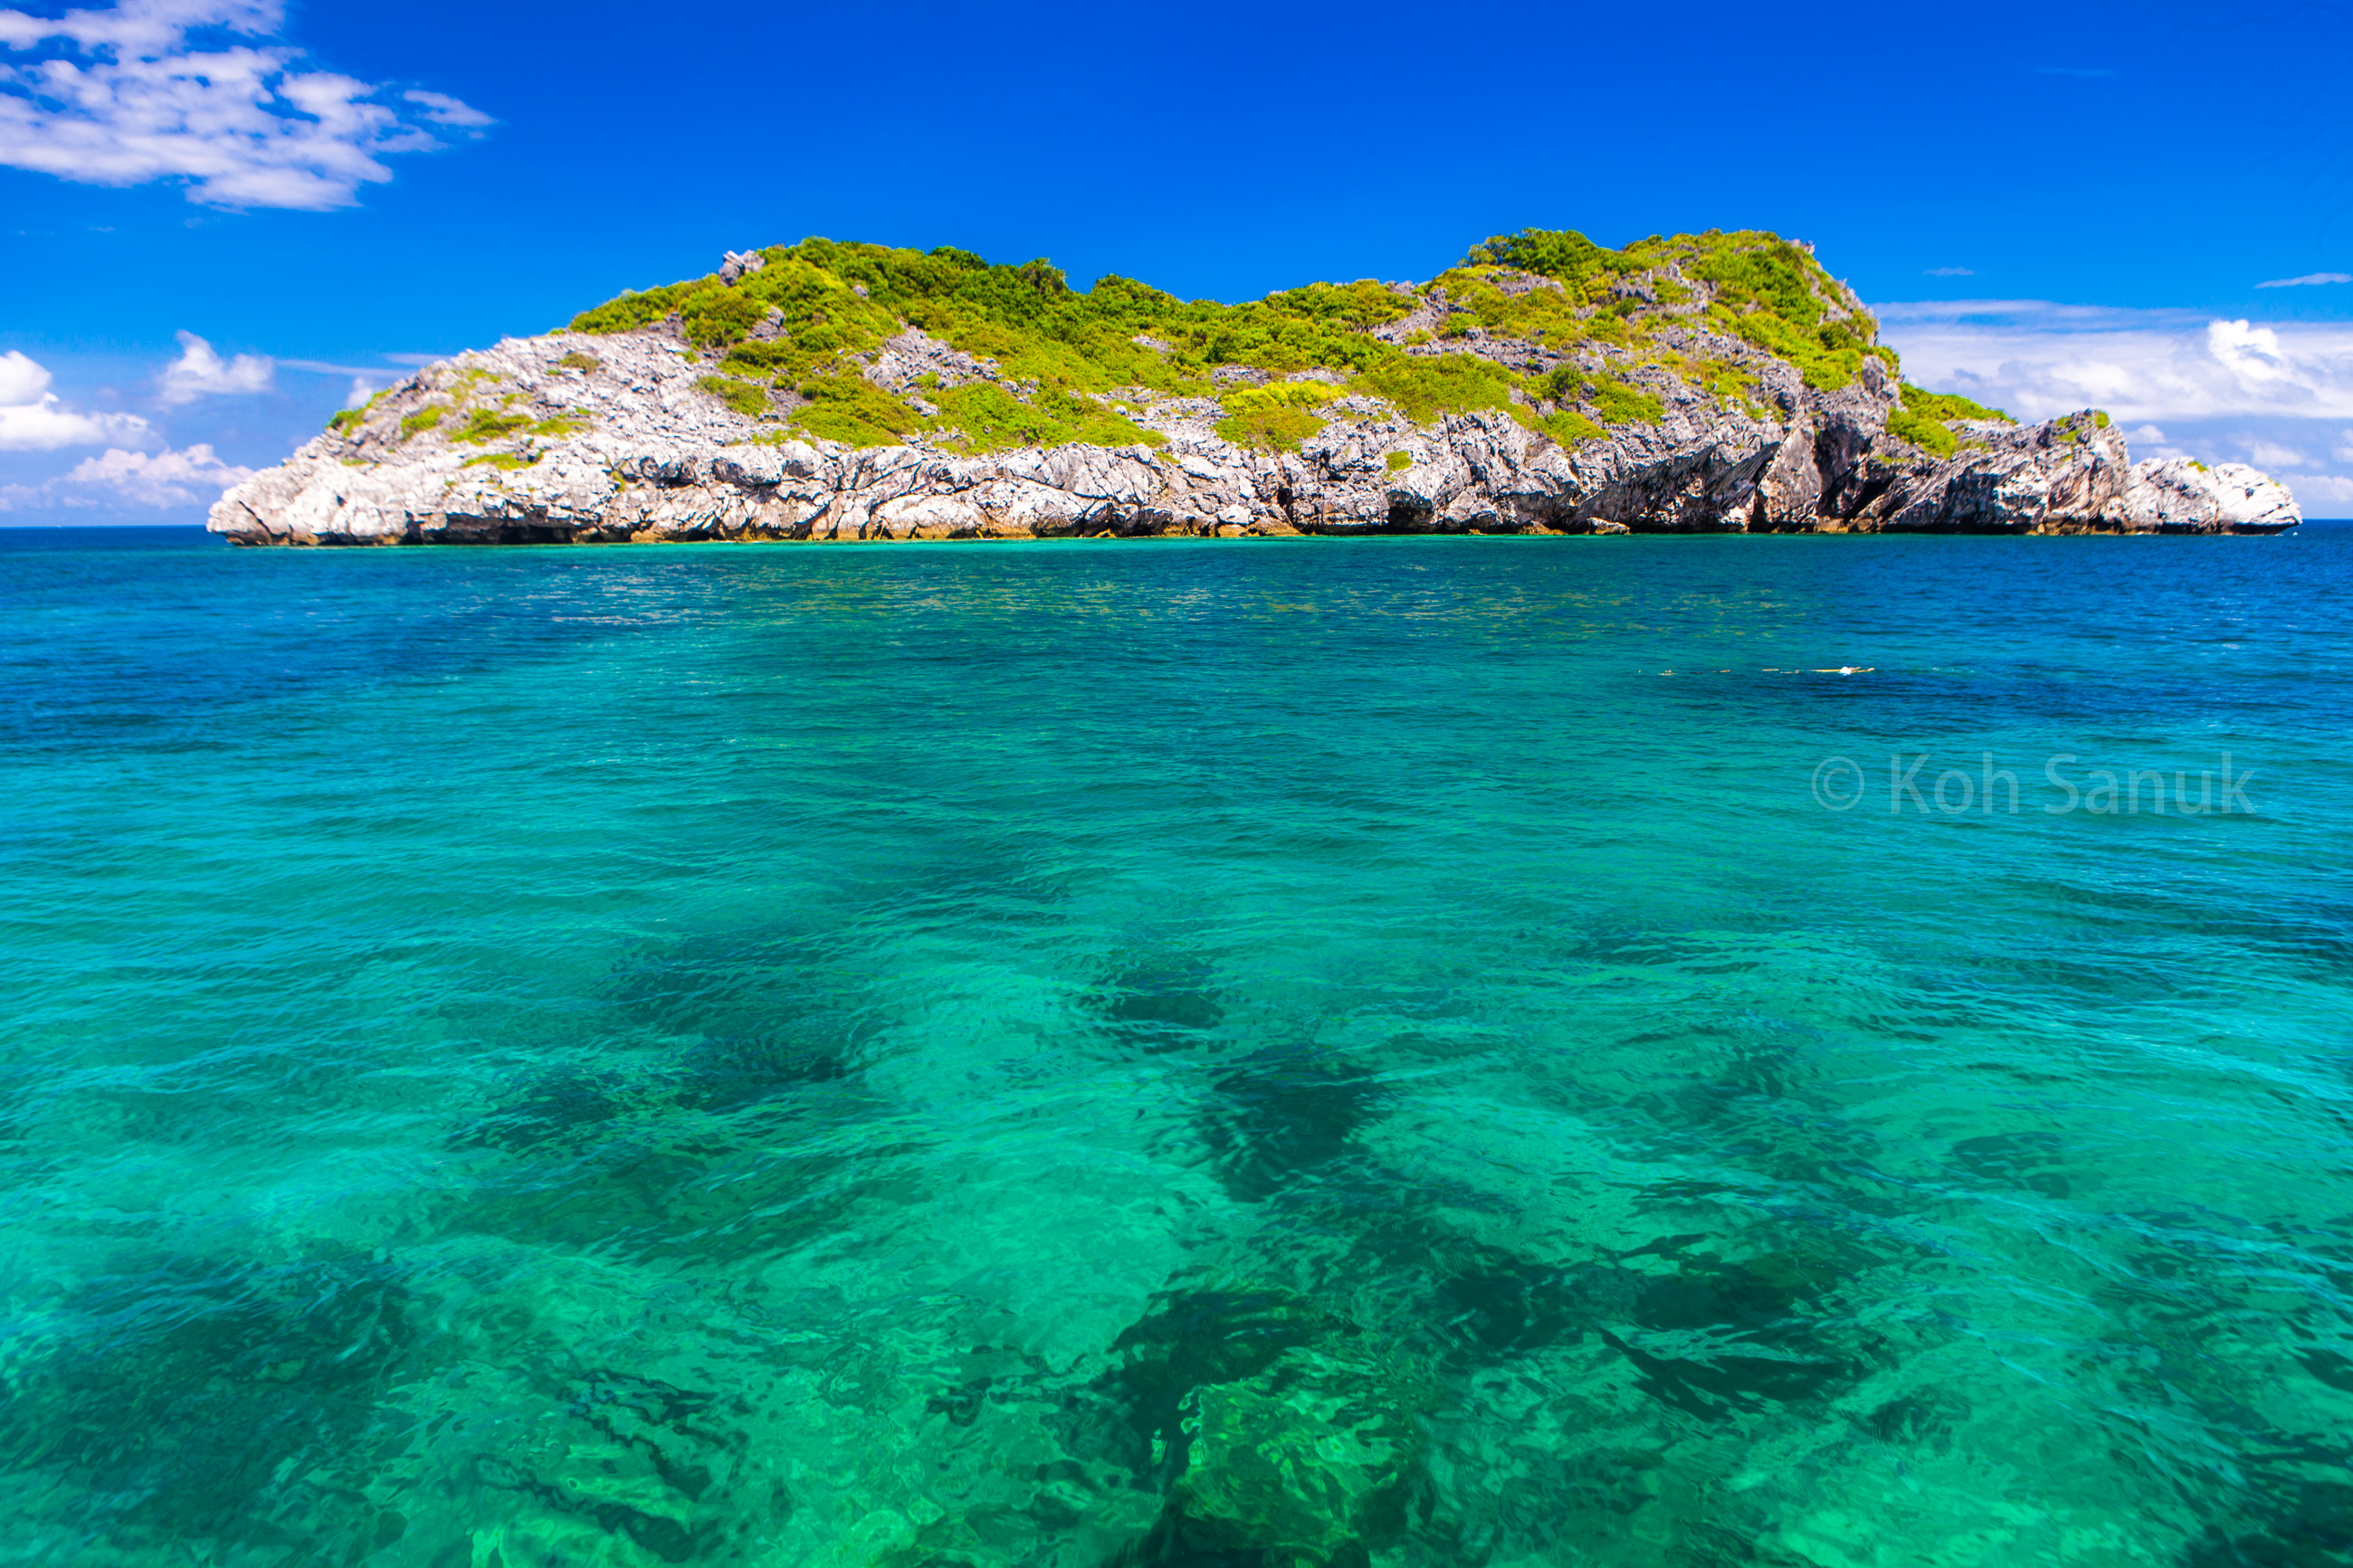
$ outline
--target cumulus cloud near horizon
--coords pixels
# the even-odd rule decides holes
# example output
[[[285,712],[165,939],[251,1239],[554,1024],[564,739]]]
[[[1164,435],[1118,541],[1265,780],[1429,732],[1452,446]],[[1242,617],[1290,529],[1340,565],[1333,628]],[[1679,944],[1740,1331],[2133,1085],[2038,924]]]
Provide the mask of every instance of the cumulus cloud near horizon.
[[[2264,324],[2165,310],[2128,310],[2014,300],[1901,302],[1876,307],[1884,338],[1903,356],[1908,379],[2042,419],[2092,405],[2135,423],[2238,416],[2353,419],[2353,324],[2298,322]]]
[[[274,43],[285,22],[280,0],[123,0],[111,8],[72,10],[54,18],[0,9],[0,50],[26,54],[60,44],[68,50],[16,63],[0,55],[0,163],[84,184],[122,186],[168,180],[185,181],[188,200],[218,207],[321,210],[354,205],[361,185],[392,178],[381,157],[447,146],[436,130],[477,134],[491,119],[448,95],[419,90],[402,92],[330,71],[303,68],[301,51]],[[211,47],[192,42],[191,34],[219,37]]]
[[[68,447],[111,443],[137,444],[153,436],[151,426],[138,416],[120,413],[92,414],[70,409],[50,387],[53,377],[48,369],[19,351],[13,349],[0,354],[0,451],[49,451]]]
[[[252,476],[254,469],[224,462],[208,443],[195,443],[185,448],[150,453],[116,447],[83,459],[71,469],[39,485],[14,484],[0,486],[0,511],[56,509],[79,510],[128,507],[159,510],[211,503],[228,489]]]
[[[2263,323],[2190,311],[2065,305],[2037,300],[1903,301],[1876,307],[1885,341],[1902,355],[1905,379],[1933,390],[1960,394],[2026,419],[2048,418],[2090,406],[2105,410],[2120,425],[2133,455],[2249,462],[2287,482],[2306,507],[2353,508],[2353,323]]]
[[[69,498],[77,488],[101,491],[111,500],[159,510],[215,500],[229,488],[250,478],[256,470],[220,460],[210,443],[197,443],[182,449],[151,454],[110,447],[102,455],[85,458],[52,485]]]

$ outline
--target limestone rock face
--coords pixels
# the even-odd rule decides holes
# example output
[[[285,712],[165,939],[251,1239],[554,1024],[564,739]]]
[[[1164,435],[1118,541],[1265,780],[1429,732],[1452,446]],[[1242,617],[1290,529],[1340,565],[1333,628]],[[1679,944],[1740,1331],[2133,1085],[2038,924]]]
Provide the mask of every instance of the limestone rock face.
[[[2188,459],[2149,459],[2135,465],[2124,502],[2134,531],[2210,531],[2209,519],[2218,519],[2232,531],[2275,531],[2301,521],[2301,514],[2290,492],[2277,481],[2246,465],[2223,464],[2211,469]]]
[[[1561,349],[1472,331],[1443,344],[1428,341],[1447,312],[1435,286],[1423,306],[1372,331],[1413,353],[1477,353],[1533,386],[1560,384],[1558,372],[1607,374],[1656,402],[1655,422],[1611,421],[1591,404],[1564,426],[1552,405],[1514,391],[1514,405],[1417,418],[1362,390],[1321,404],[1322,429],[1282,452],[1238,444],[1219,434],[1219,402],[1128,389],[1104,399],[1160,444],[973,451],[951,435],[863,447],[805,437],[788,424],[797,397],[713,374],[670,321],[640,331],[514,339],[427,367],[221,499],[208,526],[242,544],[915,540],[1451,532],[1945,531],[1949,532],[2274,532],[2301,520],[2286,489],[2252,468],[2130,460],[2121,435],[2089,412],[2040,424],[1954,423],[1958,449],[1941,457],[1891,432],[1901,389],[1875,356],[1850,385],[1818,391],[1788,364],[1681,306],[1640,353],[1598,342]],[[961,352],[912,326],[861,359],[866,379],[928,414],[923,393],[987,382],[1018,398],[1029,390],[989,359]],[[1281,376],[1220,365],[1219,393],[1294,381],[1340,382],[1330,370]],[[1693,287],[1667,268],[1619,285],[1631,300]],[[1746,389],[1736,395],[1698,385],[1698,366],[1730,367]],[[721,275],[734,283],[758,268],[761,257],[731,255]],[[1841,315],[1871,325],[1850,293]],[[1584,430],[1566,445],[1547,430]]]
[[[2036,426],[2016,426],[1988,421],[1967,423],[1962,450],[1942,460],[1885,442],[1861,466],[1862,484],[1845,515],[1820,518],[1815,526],[1847,530],[1997,533],[2134,531],[2126,500],[2134,472],[2122,437],[2088,411]],[[2227,531],[2214,513],[2208,531]]]

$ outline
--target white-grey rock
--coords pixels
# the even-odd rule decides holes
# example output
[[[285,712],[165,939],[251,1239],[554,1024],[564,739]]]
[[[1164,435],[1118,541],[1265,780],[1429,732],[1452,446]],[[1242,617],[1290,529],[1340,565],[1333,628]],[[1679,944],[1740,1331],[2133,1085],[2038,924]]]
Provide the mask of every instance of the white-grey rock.
[[[1325,427],[1292,453],[1249,450],[1217,435],[1218,403],[1125,388],[1106,398],[1166,444],[1026,449],[972,457],[926,441],[864,449],[795,436],[771,417],[744,416],[702,386],[711,374],[669,325],[633,332],[512,339],[428,367],[221,499],[208,526],[241,543],[330,544],[751,539],[845,540],[1387,531],[2275,531],[2301,519],[2284,486],[2243,466],[2130,461],[2121,436],[2088,412],[2033,426],[1958,425],[1963,448],[1941,458],[1888,433],[1899,392],[1875,358],[1853,385],[1827,393],[1806,387],[1795,368],[1712,328],[1695,307],[1656,332],[1659,347],[1740,369],[1763,404],[1714,395],[1665,368],[1586,342],[1570,353],[1486,335],[1450,342],[1530,376],[1564,363],[1611,372],[1661,399],[1662,417],[1565,447],[1538,427],[1549,403],[1442,416],[1421,425],[1361,389],[1324,404]],[[1019,396],[997,366],[908,327],[862,366],[868,378],[892,391],[989,381]],[[1376,331],[1401,342],[1411,322],[1449,313],[1433,289],[1413,314]],[[1217,379],[1240,386],[1269,384],[1266,373],[1223,366]],[[1860,302],[1841,288],[1831,310],[1870,324]],[[731,282],[762,259],[730,254]],[[1651,298],[1664,272],[1623,285]],[[1556,287],[1546,279],[1504,279],[1513,289]]]
[[[2274,531],[2300,521],[2302,517],[2290,491],[2276,480],[2246,465],[2222,464],[2211,468],[2189,459],[2147,459],[2133,466],[2124,505],[2136,531],[2211,531],[2210,520],[2219,519],[2232,530]]]

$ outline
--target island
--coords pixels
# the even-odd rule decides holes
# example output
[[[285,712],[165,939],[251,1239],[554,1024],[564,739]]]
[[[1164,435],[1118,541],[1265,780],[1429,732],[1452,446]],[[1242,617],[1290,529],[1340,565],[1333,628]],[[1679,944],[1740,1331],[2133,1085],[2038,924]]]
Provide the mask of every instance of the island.
[[[1115,275],[1079,290],[1046,260],[1003,266],[952,247],[923,251],[818,238],[728,256],[712,274],[613,299],[552,332],[455,355],[344,411],[285,462],[231,489],[211,510],[208,528],[247,546],[961,540],[1449,533],[1579,534],[1772,532],[2275,533],[2302,521],[2287,488],[2245,465],[2131,459],[2121,433],[2096,409],[2037,423],[1905,384],[1870,310],[1804,244],[1757,230],[1655,237],[1612,250],[1569,231],[1530,230],[1488,239],[1429,282],[1314,283],[1240,304],[1187,300]]]

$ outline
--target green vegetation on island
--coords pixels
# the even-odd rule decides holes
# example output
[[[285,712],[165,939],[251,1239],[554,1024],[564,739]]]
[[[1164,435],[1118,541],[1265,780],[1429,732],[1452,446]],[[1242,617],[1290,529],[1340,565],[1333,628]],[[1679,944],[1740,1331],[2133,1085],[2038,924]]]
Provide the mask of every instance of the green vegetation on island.
[[[1959,448],[1963,438],[1948,426],[1950,421],[1987,421],[2016,423],[2002,410],[1989,408],[1956,395],[1932,393],[1907,383],[1901,386],[1901,404],[1888,414],[1887,426],[1890,434],[1942,458],[1953,456]]]
[[[1612,251],[1572,232],[1531,230],[1483,241],[1458,266],[1425,284],[1316,283],[1239,304],[1185,300],[1117,275],[1080,291],[1047,260],[999,266],[952,247],[928,252],[817,238],[759,251],[760,265],[728,282],[716,274],[618,297],[574,319],[573,331],[609,334],[675,320],[687,341],[718,363],[698,384],[741,414],[818,437],[868,446],[923,437],[970,453],[1066,442],[1161,445],[1165,438],[1127,417],[1130,406],[1171,396],[1215,400],[1220,435],[1263,450],[1293,450],[1324,426],[1322,406],[1348,393],[1383,399],[1417,423],[1476,410],[1496,411],[1568,445],[1604,435],[1604,426],[1658,423],[1672,375],[1729,407],[1762,418],[1753,375],[1730,357],[1697,357],[1672,328],[1730,336],[1789,363],[1818,390],[1851,384],[1869,356],[1894,364],[1894,352],[1873,342],[1873,324],[1804,247],[1759,231],[1651,237]],[[991,379],[890,391],[860,374],[888,341],[911,326],[989,365]],[[1537,372],[1481,350],[1497,340],[1543,350]],[[1417,313],[1435,330],[1398,328]]]
[[[1240,388],[1220,401],[1226,415],[1215,426],[1219,434],[1235,444],[1271,450],[1293,450],[1324,428],[1326,420],[1312,411],[1339,396],[1340,388],[1319,381],[1300,381]]]

